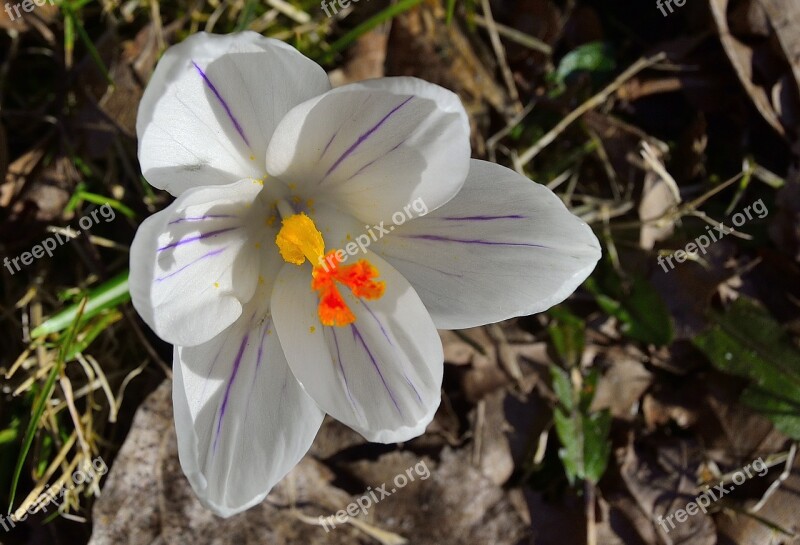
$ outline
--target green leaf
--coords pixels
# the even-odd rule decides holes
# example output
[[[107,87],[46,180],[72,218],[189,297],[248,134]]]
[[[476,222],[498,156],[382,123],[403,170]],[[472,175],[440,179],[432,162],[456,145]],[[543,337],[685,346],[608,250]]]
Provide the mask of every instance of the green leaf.
[[[795,399],[786,399],[775,393],[753,386],[745,390],[742,395],[741,401],[763,415],[770,419],[778,430],[785,435],[794,439],[800,439],[800,403]]]
[[[559,407],[554,411],[554,419],[556,431],[563,448],[559,451],[559,455],[565,468],[570,484],[574,484],[577,479],[587,480],[595,484],[600,480],[607,466],[611,447],[608,437],[612,418],[609,412],[604,410],[590,415],[585,415],[578,413],[568,414]]]
[[[603,410],[583,418],[584,446],[584,473],[583,478],[595,484],[599,481],[606,469],[611,449],[611,445],[608,439],[612,418],[609,410]]]
[[[566,54],[561,60],[558,67],[552,77],[556,84],[564,84],[568,77],[578,71],[583,71],[597,73],[605,73],[612,72],[616,67],[616,63],[612,56],[610,47],[606,44],[602,42],[593,42],[580,46]]]
[[[556,431],[563,448],[559,450],[559,456],[564,466],[570,484],[574,485],[576,479],[580,477],[582,473],[583,459],[583,452],[580,429],[576,421],[571,415],[566,413],[560,408],[556,408],[554,412],[554,420]]]
[[[737,300],[724,315],[714,314],[714,323],[709,330],[695,337],[694,343],[718,370],[753,381],[751,385],[743,392],[742,401],[772,420],[776,428],[794,439],[800,439],[800,352],[792,343],[780,325],[763,309],[744,297]]]
[[[553,385],[553,389],[557,397],[566,410],[571,411],[574,406],[572,384],[569,375],[566,371],[555,365],[550,365],[550,371]]]
[[[78,306],[73,318],[70,329],[65,340],[60,347],[56,361],[51,370],[40,394],[34,403],[31,419],[26,430],[22,446],[13,475],[10,493],[9,508],[9,514],[13,507],[16,491],[24,464],[36,433],[37,428],[44,412],[45,407],[51,396],[54,388],[56,379],[60,373],[68,353],[74,340],[86,303],[85,298]]]
[[[587,480],[596,484],[602,476],[606,468],[610,452],[610,443],[608,439],[611,422],[611,414],[606,410],[591,414],[589,408],[595,395],[598,373],[593,371],[580,378],[581,386],[579,391],[577,384],[572,383],[569,372],[551,364],[550,371],[553,382],[553,388],[561,404],[554,409],[554,422],[557,435],[563,447],[559,453],[570,484],[574,485],[577,479]],[[576,368],[572,373],[578,377]]]
[[[87,320],[106,310],[113,309],[131,299],[128,290],[128,272],[125,271],[102,284],[88,293],[88,301],[82,315],[82,320]],[[31,334],[34,339],[40,337],[63,330],[73,323],[81,305],[77,304],[71,306],[55,315],[33,330]]]
[[[0,445],[15,442],[18,436],[18,429],[13,427],[11,428],[7,428],[1,431],[0,432]]]
[[[547,312],[553,319],[548,326],[548,332],[556,352],[567,368],[578,367],[584,349],[585,341],[585,322],[570,312],[562,305],[551,309]]]
[[[638,341],[659,346],[671,344],[673,337],[673,326],[669,311],[657,291],[643,277],[634,277],[627,295],[623,292],[619,298],[614,298],[601,292],[594,279],[590,278],[584,285],[594,295],[599,306],[606,312],[620,321],[620,331],[627,336]]]

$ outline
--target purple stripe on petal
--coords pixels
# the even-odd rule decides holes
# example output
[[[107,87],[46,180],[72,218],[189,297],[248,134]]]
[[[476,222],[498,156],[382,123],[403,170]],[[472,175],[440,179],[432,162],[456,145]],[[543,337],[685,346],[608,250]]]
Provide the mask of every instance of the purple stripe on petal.
[[[328,150],[330,146],[338,134],[338,129],[337,131],[333,133],[333,134],[324,148],[322,154],[321,154],[319,159],[321,160],[324,156]]]
[[[344,368],[341,360],[339,344],[338,339],[335,328],[329,328],[329,330],[333,336],[336,353],[337,362],[344,384],[347,396],[350,403],[353,408],[359,413],[361,412],[357,405],[356,405],[352,395]]]
[[[396,400],[383,375],[374,356],[367,346],[357,327],[353,323],[350,326],[353,333],[354,339],[358,340],[364,348],[384,386],[398,413],[402,416],[402,412]]]
[[[370,138],[390,117],[412,100],[415,96],[409,96],[408,98],[395,107],[389,112],[371,128],[361,135],[333,164],[324,175],[323,180],[329,175],[350,155],[364,142]]]
[[[457,278],[462,278],[465,276],[462,274],[450,272],[428,265],[409,259],[404,258],[394,255],[387,255],[386,258],[390,261],[396,261],[409,263],[415,266],[435,271],[446,276]]]
[[[264,348],[264,342],[267,336],[267,332],[271,321],[265,321],[261,329],[261,335],[257,355],[257,359],[253,374],[252,382],[248,392],[244,418],[245,426],[247,422],[249,414],[250,402],[253,391],[257,383],[257,379],[262,361]]]
[[[380,330],[387,341],[390,345],[390,346],[394,347],[394,344],[383,326],[383,325],[376,315],[374,313],[371,308],[367,305],[365,301],[361,301],[362,305],[364,306],[371,316],[379,326]]]
[[[179,218],[168,223],[170,225],[186,222],[198,222],[213,219],[238,218],[234,215],[220,214],[210,214],[208,215],[189,217]]]
[[[379,157],[374,159],[363,166],[345,181],[349,181],[360,174],[369,167],[378,161],[382,159],[397,149],[403,144],[405,143],[406,139],[403,140],[385,153]]]
[[[240,365],[249,337],[249,333],[244,336],[234,363],[232,371],[226,387],[223,399],[220,407],[216,431],[212,451],[215,452],[216,450],[226,409],[232,386],[238,373]]]
[[[487,221],[507,219],[528,219],[528,217],[520,215],[484,215],[482,216],[451,217],[442,217],[437,219],[452,221]]]
[[[524,247],[528,247],[550,249],[550,247],[537,244],[506,242],[500,242],[477,239],[462,239],[433,235],[401,235],[405,238],[417,239],[440,242],[452,242],[456,243],[480,245],[497,246]]]
[[[196,62],[192,61],[192,63],[203,79],[205,83],[221,104],[235,128],[247,146],[250,147],[250,144],[241,126],[238,121],[234,116],[229,106],[222,96],[203,70],[199,66]]]
[[[413,383],[404,372],[403,375],[406,381],[409,386],[413,391],[418,401],[421,406],[425,406],[420,395]]]
[[[180,240],[166,245],[157,249],[158,252],[171,248],[177,247],[189,243],[208,238],[212,238],[236,229],[236,226],[231,228],[227,228],[200,234],[196,236]]]
[[[210,366],[205,380],[203,384],[203,389],[199,398],[200,399],[205,399],[207,398],[206,394],[208,385],[210,381],[211,374],[212,374],[216,366],[223,348],[224,348],[224,343],[220,343],[220,347],[215,356],[211,366]]]
[[[176,275],[195,264],[207,258],[212,257],[221,253],[227,249],[227,246],[217,250],[213,250],[194,260],[175,271],[164,276],[155,279],[156,282],[160,282]]]

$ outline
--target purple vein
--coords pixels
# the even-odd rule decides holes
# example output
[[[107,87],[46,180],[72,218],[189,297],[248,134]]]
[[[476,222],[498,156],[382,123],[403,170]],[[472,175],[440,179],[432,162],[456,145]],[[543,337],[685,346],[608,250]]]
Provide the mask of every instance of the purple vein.
[[[394,349],[394,344],[385,329],[382,323],[374,313],[370,307],[363,301],[361,301],[362,304],[366,309],[378,325],[381,331],[385,338]]]
[[[370,161],[363,166],[345,181],[348,181],[362,173],[362,172],[375,163],[393,152],[405,143],[406,139],[404,139],[382,155]]]
[[[186,222],[195,222],[204,221],[210,219],[217,219],[234,218],[239,217],[234,215],[220,214],[211,214],[207,215],[190,217],[179,218],[168,223],[170,225]]]
[[[179,273],[193,265],[205,259],[219,254],[223,252],[228,247],[224,247],[217,250],[213,250],[205,254],[176,270],[164,276],[155,279],[156,282],[160,282],[173,276]]]
[[[212,452],[216,451],[218,441],[224,416],[232,387],[238,372],[243,355],[245,349],[249,338],[249,334],[246,334],[243,338],[238,353],[234,362],[233,369],[230,377],[228,381],[222,403],[220,409]]]
[[[415,97],[409,96],[405,101],[396,106],[389,112],[371,128],[361,135],[334,163],[328,170],[323,178],[324,179],[329,175],[350,155],[364,142],[370,137],[394,114]]]
[[[236,229],[236,227],[230,227],[232,228],[227,228],[200,234],[196,236],[180,240],[166,245],[157,249],[158,252],[171,248],[177,247],[187,243],[193,242],[204,239],[208,238],[212,238],[225,233]]]
[[[358,408],[354,402],[345,371],[341,360],[340,351],[338,340],[336,333],[335,328],[331,328],[330,330],[333,336],[336,352],[337,362],[341,375],[343,379],[348,399],[352,407],[359,412]]]
[[[441,217],[440,219],[444,220],[453,221],[487,221],[505,219],[529,219],[525,216],[519,215],[498,215],[494,216],[490,215],[484,215],[480,216],[452,217]]]
[[[246,426],[249,414],[250,402],[253,391],[257,383],[257,379],[263,357],[264,346],[264,342],[266,338],[269,324],[272,322],[266,321],[262,326],[261,333],[261,337],[257,354],[257,359],[252,382],[249,389],[245,411],[244,420]]]
[[[529,247],[551,249],[547,246],[536,244],[508,242],[500,242],[477,239],[462,239],[433,235],[403,235],[404,238],[408,238],[426,240],[440,242],[452,242],[466,244],[470,244],[494,246]]]
[[[217,89],[205,73],[198,65],[196,62],[192,61],[192,63],[199,73],[208,87],[218,100],[226,112],[230,120],[241,137],[247,146],[250,147],[250,144],[241,126],[238,121],[234,116],[230,108]]]
[[[403,375],[407,383],[411,388],[416,396],[419,403],[422,407],[424,405],[421,397],[418,391],[411,380],[408,377],[404,371]]]
[[[396,255],[390,255],[388,260],[392,262],[395,261],[409,263],[415,266],[420,267],[434,271],[444,275],[456,278],[462,278],[465,276],[462,274],[449,272],[432,266],[420,263],[411,259],[402,258]]]
[[[338,129],[337,131],[333,133],[333,134],[324,148],[322,153],[318,161],[322,159],[328,150],[330,146],[338,134]]]
[[[373,365],[397,411],[402,417],[402,412],[376,361],[372,353],[367,346],[357,327],[351,323],[351,329],[353,333],[354,339],[357,339],[365,350]]]

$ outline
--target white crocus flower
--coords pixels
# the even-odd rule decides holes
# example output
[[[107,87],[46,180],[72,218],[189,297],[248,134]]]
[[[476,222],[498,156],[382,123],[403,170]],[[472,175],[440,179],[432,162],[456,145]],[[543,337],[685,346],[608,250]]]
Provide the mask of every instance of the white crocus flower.
[[[286,44],[247,32],[228,36],[196,34],[168,50],[156,68],[138,111],[139,158],[145,179],[177,197],[173,203],[141,224],[131,249],[130,289],[135,309],[161,338],[175,345],[173,398],[181,464],[196,494],[213,511],[226,517],[255,505],[305,455],[327,413],[375,442],[400,442],[421,435],[439,407],[444,354],[436,328],[471,327],[544,310],[566,298],[592,271],[600,254],[597,238],[549,190],[503,167],[470,158],[468,118],[456,94],[415,78],[385,78],[332,89],[323,69]],[[370,248],[347,263],[331,258],[354,238],[372,229]],[[424,203],[429,213],[395,227],[392,217],[413,202]]]

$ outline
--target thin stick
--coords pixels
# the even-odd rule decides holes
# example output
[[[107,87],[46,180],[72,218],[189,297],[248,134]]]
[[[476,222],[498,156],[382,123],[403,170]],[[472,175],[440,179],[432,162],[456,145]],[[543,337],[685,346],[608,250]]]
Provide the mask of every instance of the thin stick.
[[[502,36],[521,45],[540,52],[548,56],[552,55],[552,49],[550,45],[536,38],[500,23],[494,23],[498,33]],[[488,21],[483,17],[476,14],[474,18],[475,23],[485,28],[488,28]]]
[[[597,545],[595,511],[595,486],[591,481],[587,480],[585,482],[585,511],[587,524],[586,526],[587,536],[586,541],[587,545]]]
[[[519,100],[519,96],[513,76],[507,61],[504,48],[500,40],[496,23],[493,18],[490,5],[488,0],[482,0],[482,8],[487,24],[487,28],[492,46],[496,56],[511,99],[515,105],[515,113],[522,111],[522,105]]]
[[[569,114],[535,144],[521,154],[517,160],[520,169],[529,162],[551,143],[574,122],[585,114],[603,103],[627,81],[643,70],[652,66],[664,60],[667,56],[662,52],[648,58],[640,59],[626,70],[608,86],[585,102]]]
[[[797,443],[793,443],[788,454],[784,470],[774,482],[770,486],[759,501],[750,511],[752,513],[759,511],[764,506],[768,500],[777,490],[784,481],[789,478],[794,462],[797,451]]]

